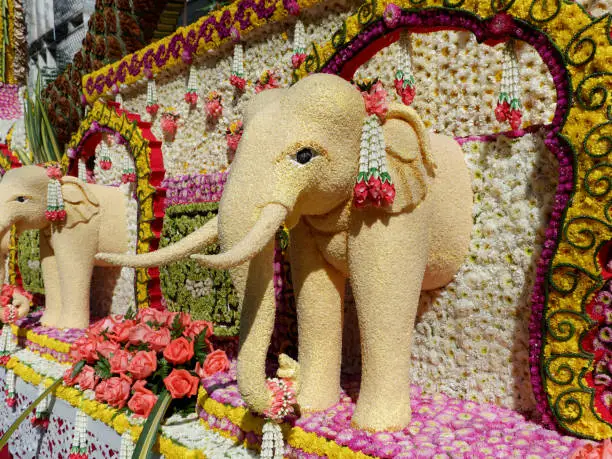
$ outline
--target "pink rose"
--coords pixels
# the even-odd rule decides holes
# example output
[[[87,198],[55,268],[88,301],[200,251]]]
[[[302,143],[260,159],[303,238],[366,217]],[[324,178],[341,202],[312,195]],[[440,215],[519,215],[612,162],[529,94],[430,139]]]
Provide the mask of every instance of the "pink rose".
[[[382,192],[381,188],[382,184],[380,179],[373,176],[368,180],[368,193],[372,204],[376,207],[380,207],[382,198]]]
[[[136,345],[140,344],[144,342],[147,342],[145,338],[147,335],[153,331],[147,324],[139,323],[130,330],[128,337],[129,342]]]
[[[122,343],[128,341],[130,332],[136,324],[136,320],[126,320],[117,324],[116,324],[113,330],[112,334],[109,335],[109,337],[117,342]]]
[[[508,120],[513,130],[517,130],[520,128],[522,120],[522,115],[520,111],[516,109],[512,109],[509,115]]]
[[[98,389],[103,383],[104,385],[101,394],[102,399],[112,406],[119,408],[123,408],[126,404],[128,397],[129,399],[131,388],[131,379],[125,375],[121,375],[120,377],[113,377],[100,383],[96,389],[96,397],[98,397]]]
[[[368,186],[364,181],[360,181],[355,184],[354,189],[354,203],[355,207],[359,208],[363,208],[367,205],[368,197]]]
[[[109,359],[111,355],[115,353],[119,350],[120,346],[116,343],[111,341],[104,340],[97,344],[97,352],[107,359]]]
[[[131,357],[130,351],[122,350],[118,350],[112,357],[109,361],[111,373],[121,374],[129,371],[129,364]]]
[[[210,338],[213,334],[213,326],[211,322],[207,321],[200,320],[198,321],[193,321],[190,326],[185,329],[184,335],[189,338],[194,338],[205,330],[206,330],[206,339]]]
[[[111,333],[118,322],[119,321],[112,317],[112,315],[98,321],[87,330],[90,335],[97,336],[104,332]]]
[[[384,119],[388,111],[387,93],[380,81],[373,85],[369,92],[363,92],[362,94],[365,104],[367,113],[370,115],[377,115],[381,120]]]
[[[382,184],[381,191],[383,200],[385,205],[389,205],[393,204],[396,193],[396,192],[395,188],[393,184],[387,181]]]
[[[152,322],[155,324],[163,325],[167,323],[168,319],[172,314],[168,311],[163,311],[151,308],[144,308],[138,312],[137,317],[142,323]]]
[[[71,360],[75,361],[85,360],[89,363],[93,363],[98,360],[97,349],[98,340],[90,337],[85,336],[76,340],[73,344],[70,351]]]
[[[105,402],[106,401],[105,397],[106,393],[106,387],[108,384],[108,380],[103,380],[96,386],[95,391],[95,399],[101,402]]]
[[[192,375],[189,371],[182,369],[179,370],[173,369],[169,376],[163,379],[165,386],[173,398],[181,398],[196,395],[199,382],[198,378]]]
[[[95,372],[94,368],[88,365],[85,365],[75,380],[82,390],[93,389],[97,384],[99,379]]]
[[[152,330],[145,336],[145,340],[152,350],[159,352],[163,351],[170,343],[171,339],[171,334],[169,328],[164,327],[157,330]]]
[[[186,329],[191,323],[191,318],[189,314],[184,312],[172,312],[174,313],[169,313],[168,320],[167,318],[166,325],[171,328],[173,324],[176,317],[178,316],[179,320],[179,325],[184,329]]]
[[[167,361],[175,365],[179,365],[187,362],[193,358],[194,354],[194,345],[193,341],[189,341],[183,337],[181,337],[170,342],[170,344],[164,349],[163,354]]]
[[[225,352],[221,350],[216,350],[209,354],[208,354],[204,362],[204,375],[209,376],[219,372],[224,372],[229,370],[230,363]]]
[[[65,385],[68,386],[74,386],[77,382],[78,375],[73,378],[72,379],[71,375],[74,370],[74,365],[73,365],[64,372],[63,377],[62,376]]]
[[[143,351],[138,351],[131,359],[129,370],[133,377],[138,380],[148,378],[157,368],[157,355],[155,351],[151,351],[147,352]]]
[[[143,379],[137,382],[132,386],[135,392],[134,394],[128,403],[128,408],[133,412],[135,416],[140,417],[147,418],[150,414],[157,401],[157,396],[151,391],[144,387],[146,383]]]

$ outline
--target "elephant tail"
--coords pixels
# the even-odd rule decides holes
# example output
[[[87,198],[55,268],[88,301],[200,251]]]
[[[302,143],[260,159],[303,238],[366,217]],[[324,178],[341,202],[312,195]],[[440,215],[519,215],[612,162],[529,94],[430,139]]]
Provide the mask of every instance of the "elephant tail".
[[[217,241],[218,235],[218,218],[215,216],[200,228],[177,242],[162,249],[147,253],[138,254],[99,253],[94,257],[98,260],[109,264],[137,268],[145,268],[159,266],[164,266],[188,257],[199,252],[205,247],[210,244]]]

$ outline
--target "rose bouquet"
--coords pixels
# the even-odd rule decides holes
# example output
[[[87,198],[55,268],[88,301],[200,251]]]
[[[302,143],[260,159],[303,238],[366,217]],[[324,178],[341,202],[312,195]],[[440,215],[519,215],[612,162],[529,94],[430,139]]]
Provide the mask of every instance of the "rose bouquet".
[[[73,367],[67,370],[63,378],[65,384],[69,386],[77,385],[83,390],[94,390],[95,399],[138,417],[148,418],[141,437],[148,438],[150,445],[136,445],[137,450],[150,449],[155,440],[157,431],[168,410],[175,412],[193,412],[195,408],[195,397],[201,378],[229,369],[229,360],[223,351],[213,349],[210,339],[213,332],[212,323],[205,321],[192,321],[188,313],[163,311],[147,308],[131,314],[110,316],[92,325],[84,336],[75,341],[70,352]],[[144,435],[150,430],[153,434]]]

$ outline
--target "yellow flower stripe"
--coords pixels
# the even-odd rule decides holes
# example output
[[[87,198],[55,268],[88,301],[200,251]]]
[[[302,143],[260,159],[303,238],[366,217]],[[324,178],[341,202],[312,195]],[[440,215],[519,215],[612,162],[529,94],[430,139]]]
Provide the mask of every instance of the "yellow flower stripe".
[[[371,457],[359,452],[353,451],[349,448],[328,440],[313,433],[309,433],[298,427],[292,427],[286,423],[281,425],[283,432],[288,444],[303,451],[334,459],[366,459]],[[254,416],[245,407],[235,407],[218,402],[212,399],[202,387],[198,394],[198,406],[203,408],[208,414],[220,419],[226,419],[238,427],[244,432],[253,432],[261,436],[264,419]],[[238,443],[239,439],[223,429],[213,428],[205,421],[200,419],[201,423],[208,429],[212,430]],[[260,449],[260,444],[248,444],[245,439],[243,445],[252,449]]]
[[[241,29],[239,22],[235,19],[238,7],[242,3],[238,0],[201,18],[196,22],[186,27],[181,27],[174,33],[139,50],[132,54],[126,56],[122,59],[84,76],[82,80],[83,92],[89,104],[93,103],[103,94],[111,89],[104,77],[108,75],[116,75],[119,70],[132,62],[136,57],[140,62],[145,54],[151,52],[156,53],[162,48],[167,49],[171,41],[177,36],[187,37],[190,32],[198,35],[200,26],[212,17],[219,19],[229,13],[231,20],[230,26],[234,26],[239,30],[243,38],[253,31],[268,24],[279,22],[287,18],[289,14],[283,6],[282,0],[277,0],[273,2],[266,2],[267,7],[275,3],[276,8],[272,16],[267,19],[258,19],[257,15],[248,8],[246,15],[251,17],[251,25],[245,29]],[[213,28],[210,42],[200,40],[193,56],[204,55],[208,51],[216,49],[225,44],[230,43],[234,40],[231,36],[221,39],[217,31]],[[171,56],[160,68],[156,65],[155,60],[151,60],[151,71],[156,74],[163,70],[169,70],[183,63],[180,53],[177,58]],[[128,71],[122,84],[130,85],[144,78],[144,66],[141,65],[139,72],[134,76]],[[296,0],[301,9],[306,9],[323,2],[325,0]],[[88,90],[97,79],[102,81],[105,88],[101,95],[97,90],[90,91]]]
[[[136,193],[139,205],[137,253],[148,253],[150,248],[150,242],[155,236],[152,230],[152,222],[157,218],[154,214],[154,204],[155,188],[150,184],[151,168],[149,160],[151,150],[148,140],[144,138],[137,122],[130,121],[125,113],[119,115],[115,109],[100,101],[92,107],[87,116],[81,123],[78,130],[72,137],[68,147],[78,151],[81,143],[93,123],[97,122],[101,127],[105,127],[120,134],[128,140],[129,146],[128,150],[133,156],[137,178],[136,185]],[[150,278],[147,268],[136,268],[136,300],[139,308],[145,308],[149,306],[148,285]]]
[[[72,406],[79,409],[92,418],[100,421],[112,428],[120,435],[129,430],[134,442],[138,439],[142,430],[142,426],[131,424],[127,416],[110,406],[84,398],[82,392],[74,388],[61,385],[55,391],[55,396],[65,401]],[[160,434],[158,444],[159,452],[168,458],[175,459],[185,458],[194,459],[205,459],[205,455],[200,451],[191,450],[182,445],[177,444],[172,440]],[[7,363],[6,368],[13,371],[20,378],[36,387],[42,382],[47,388],[55,381],[51,378],[44,377],[22,362],[14,356]]]
[[[13,334],[18,337],[28,340],[42,347],[50,349],[64,354],[68,354],[71,347],[70,343],[63,342],[45,335],[39,334],[31,330],[19,327],[13,324],[11,326]]]

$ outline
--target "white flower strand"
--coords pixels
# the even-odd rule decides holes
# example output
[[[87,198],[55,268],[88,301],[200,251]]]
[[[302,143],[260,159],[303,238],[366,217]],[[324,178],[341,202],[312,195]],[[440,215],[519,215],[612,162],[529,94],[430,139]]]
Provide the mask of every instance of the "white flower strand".
[[[121,93],[117,93],[115,97],[115,102],[119,104],[121,108],[123,105],[123,99]]]
[[[242,78],[244,77],[244,55],[243,46],[240,44],[236,44],[234,47],[234,54],[232,64],[232,74]]]
[[[44,398],[42,399],[40,403],[36,406],[35,413],[36,418],[41,417],[42,414],[46,413],[49,407],[49,401],[50,395],[49,394]],[[45,385],[41,382],[38,387],[38,396],[42,395],[45,391],[47,389]]]
[[[402,74],[402,78],[406,81],[408,81],[413,84],[414,82],[414,77],[412,65],[412,43],[411,36],[407,31],[403,31],[400,37],[399,44],[400,48],[400,52],[398,54],[398,69]]]
[[[360,149],[360,154],[359,173],[368,173],[372,169],[377,169],[380,173],[387,172],[385,147],[383,130],[378,118],[376,115],[371,115],[365,121],[362,130],[362,135]]]
[[[305,46],[305,30],[304,26],[302,22],[298,20],[295,25],[294,33],[293,52],[295,54],[305,54],[306,51]]]
[[[132,457],[134,450],[134,443],[133,443],[130,430],[128,429],[122,434],[121,439],[119,459],[129,459]]]
[[[7,390],[9,397],[14,396],[16,388],[16,376],[13,370],[9,370],[6,375],[6,380]]]
[[[87,172],[85,160],[83,158],[79,158],[78,165],[78,178],[82,181],[86,183],[87,183]]]
[[[520,77],[518,64],[513,41],[509,40],[504,46],[502,64],[502,71],[501,92],[506,94],[511,101],[520,98]]]
[[[264,424],[262,431],[263,435],[262,435],[261,458],[264,459],[283,459],[284,455],[284,443],[282,430],[279,424],[273,421],[269,421]]]
[[[187,87],[187,92],[191,93],[192,92],[197,92],[198,90],[197,75],[194,66],[190,66],[189,69],[189,73]]]
[[[0,338],[0,352],[4,353],[6,352],[10,352],[9,348],[11,340],[12,331],[10,325],[6,324],[4,324],[2,328],[2,335]]]
[[[149,79],[147,82],[147,105],[153,105],[157,103],[156,83],[155,79]]]
[[[87,451],[87,437],[86,433],[87,427],[88,417],[81,409],[77,409],[76,412],[74,432],[71,450],[75,452],[79,452],[84,453]]]

